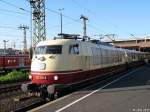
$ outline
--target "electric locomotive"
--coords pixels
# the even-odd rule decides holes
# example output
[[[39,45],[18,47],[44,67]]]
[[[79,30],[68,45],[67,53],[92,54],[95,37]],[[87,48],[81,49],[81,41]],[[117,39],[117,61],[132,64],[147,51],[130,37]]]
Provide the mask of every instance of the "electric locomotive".
[[[109,74],[114,73],[120,72],[127,69],[128,66],[132,64],[133,66],[138,65],[140,65],[144,63],[144,53],[143,53],[136,51],[110,47],[88,41],[85,41],[79,40],[75,38],[71,39],[71,36],[70,38],[64,39],[58,39],[50,40],[39,42],[35,49],[35,51],[32,59],[31,70],[31,76],[30,74],[31,83],[27,84],[23,84],[21,88],[22,88],[23,91],[30,91],[37,92],[42,96],[50,97],[53,96],[53,97],[58,94],[61,89],[62,91],[64,87],[70,87],[73,85],[79,85],[86,82]]]

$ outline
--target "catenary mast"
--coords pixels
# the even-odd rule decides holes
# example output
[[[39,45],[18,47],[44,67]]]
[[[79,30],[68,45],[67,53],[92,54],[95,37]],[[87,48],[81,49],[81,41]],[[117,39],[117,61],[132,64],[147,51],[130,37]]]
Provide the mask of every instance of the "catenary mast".
[[[23,46],[23,50],[26,51],[27,51],[27,45],[26,34],[26,30],[30,28],[29,27],[25,25],[21,25],[20,24],[19,29],[22,29],[24,34]]]
[[[32,11],[32,47],[35,48],[38,42],[45,40],[46,40],[46,34],[45,19],[45,0],[30,0],[30,3]]]

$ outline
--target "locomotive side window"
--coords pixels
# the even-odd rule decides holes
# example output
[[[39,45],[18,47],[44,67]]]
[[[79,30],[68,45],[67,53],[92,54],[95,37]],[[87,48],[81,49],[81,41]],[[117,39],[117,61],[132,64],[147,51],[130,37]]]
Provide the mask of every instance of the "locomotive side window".
[[[77,44],[75,45],[70,45],[69,48],[69,54],[79,54],[79,45]]]
[[[35,53],[36,54],[61,54],[62,52],[62,45],[52,45],[48,46],[40,46],[36,48]]]

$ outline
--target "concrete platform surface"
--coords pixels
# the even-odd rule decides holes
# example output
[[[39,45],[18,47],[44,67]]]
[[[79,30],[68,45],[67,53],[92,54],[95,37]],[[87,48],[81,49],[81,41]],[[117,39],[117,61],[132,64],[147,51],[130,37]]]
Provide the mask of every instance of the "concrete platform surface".
[[[85,89],[82,90],[66,96],[59,99],[53,102],[48,103],[44,105],[31,110],[31,111],[28,112],[150,112],[150,65],[146,65],[139,68],[137,68],[122,76],[106,84],[102,85],[103,84],[98,84],[89,88]]]

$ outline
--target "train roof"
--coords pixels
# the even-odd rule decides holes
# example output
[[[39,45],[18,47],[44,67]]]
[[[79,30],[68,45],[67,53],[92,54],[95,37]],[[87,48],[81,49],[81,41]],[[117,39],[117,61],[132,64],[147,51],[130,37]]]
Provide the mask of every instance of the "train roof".
[[[50,45],[63,45],[68,44],[73,42],[77,42],[77,40],[69,39],[57,39],[53,40],[50,40],[42,41],[37,44],[37,46]]]
[[[56,39],[54,40],[50,40],[42,41],[37,44],[37,46],[50,45],[63,45],[73,43],[79,43],[93,47],[100,47],[105,49],[109,49],[114,50],[119,48],[110,47],[112,46],[107,46],[99,44],[92,43],[91,41],[84,41],[72,39]]]
[[[42,41],[37,44],[37,46],[50,45],[64,45],[74,43],[78,44],[76,43],[81,43],[83,45],[87,46],[100,48],[110,50],[115,50],[128,53],[143,53],[139,51],[125,49],[119,48],[115,48],[111,46],[109,46],[103,45],[99,43],[100,44],[93,43],[90,41],[83,41],[75,39],[53,39],[55,40],[50,40]]]

